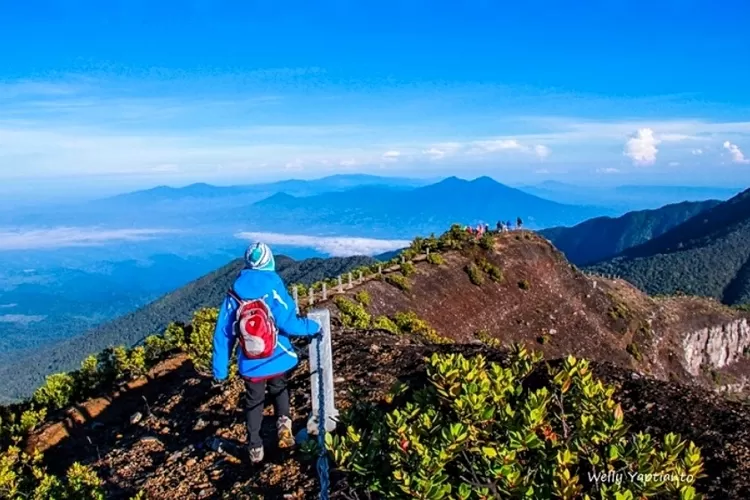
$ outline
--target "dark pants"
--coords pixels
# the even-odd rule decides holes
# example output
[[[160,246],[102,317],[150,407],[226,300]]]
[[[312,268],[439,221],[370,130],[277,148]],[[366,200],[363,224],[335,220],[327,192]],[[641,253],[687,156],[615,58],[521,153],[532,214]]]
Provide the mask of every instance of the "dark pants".
[[[248,433],[248,443],[251,448],[261,447],[263,443],[260,433],[265,403],[266,389],[268,387],[268,394],[273,401],[275,417],[283,416],[290,417],[290,405],[289,396],[287,388],[287,373],[282,375],[262,381],[254,382],[245,379],[246,392],[245,396],[246,414]]]

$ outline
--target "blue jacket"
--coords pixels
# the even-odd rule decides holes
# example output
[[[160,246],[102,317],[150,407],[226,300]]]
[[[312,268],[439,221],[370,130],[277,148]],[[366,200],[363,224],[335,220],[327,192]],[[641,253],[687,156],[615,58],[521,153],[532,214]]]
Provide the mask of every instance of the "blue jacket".
[[[281,374],[290,370],[298,364],[298,359],[288,336],[312,336],[320,331],[320,325],[311,319],[297,317],[296,306],[279,275],[273,271],[244,269],[240,274],[233,286],[235,292],[242,299],[263,298],[270,309],[279,329],[278,344],[272,356],[266,359],[254,360],[247,359],[238,344],[237,347],[240,376],[254,378],[269,377]],[[233,330],[233,324],[238,303],[227,295],[220,309],[213,342],[213,374],[216,379],[223,380],[227,378],[231,351],[236,336]]]

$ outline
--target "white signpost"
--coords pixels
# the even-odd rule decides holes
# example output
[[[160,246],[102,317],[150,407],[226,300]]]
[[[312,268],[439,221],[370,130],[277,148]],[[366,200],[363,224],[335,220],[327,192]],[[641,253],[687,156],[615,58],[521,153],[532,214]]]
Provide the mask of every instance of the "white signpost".
[[[322,338],[313,340],[309,345],[309,360],[311,376],[311,392],[312,414],[308,420],[307,431],[309,435],[318,435],[319,399],[319,381],[318,370],[322,368],[318,366],[317,350],[318,344],[322,342],[321,347],[321,363],[323,372],[323,384],[326,418],[325,427],[326,433],[335,430],[339,413],[335,406],[333,381],[334,382],[332,359],[331,330],[330,313],[328,309],[316,309],[308,313],[308,317],[322,325]]]

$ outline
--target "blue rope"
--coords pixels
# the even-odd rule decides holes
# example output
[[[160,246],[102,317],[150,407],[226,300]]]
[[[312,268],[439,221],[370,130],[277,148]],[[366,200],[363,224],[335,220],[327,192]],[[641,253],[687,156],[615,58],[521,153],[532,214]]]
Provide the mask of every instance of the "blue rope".
[[[318,340],[316,345],[317,357],[317,366],[319,390],[318,399],[319,408],[318,423],[318,439],[319,455],[317,463],[317,468],[320,484],[320,500],[328,500],[329,488],[329,481],[327,451],[325,444],[325,408],[324,385],[321,350],[322,336]]]

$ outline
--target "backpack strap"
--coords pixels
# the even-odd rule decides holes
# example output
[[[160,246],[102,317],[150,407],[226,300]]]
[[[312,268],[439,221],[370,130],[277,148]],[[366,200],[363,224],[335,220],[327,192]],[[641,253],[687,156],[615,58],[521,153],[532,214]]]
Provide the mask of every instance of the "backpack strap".
[[[227,293],[228,295],[236,301],[237,301],[238,305],[242,303],[243,301],[232,288],[230,288]]]

